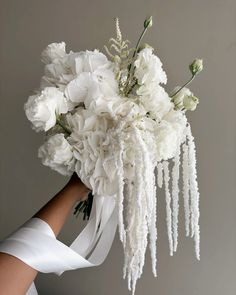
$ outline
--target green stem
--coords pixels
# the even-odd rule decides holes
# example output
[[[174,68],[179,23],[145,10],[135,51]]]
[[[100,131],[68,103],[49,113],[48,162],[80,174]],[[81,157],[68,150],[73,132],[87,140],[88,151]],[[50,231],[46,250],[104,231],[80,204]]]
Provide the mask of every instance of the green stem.
[[[195,77],[195,75],[193,75],[183,86],[178,89],[175,93],[170,96],[171,97],[173,97],[180,92],[183,88],[191,83]]]
[[[69,136],[71,134],[71,130],[66,126],[63,124],[58,115],[57,118],[57,123]]]
[[[129,93],[130,92],[129,89],[126,89],[129,85],[129,81],[133,67],[132,67],[134,63],[134,60],[138,51],[140,44],[148,28],[149,27],[144,27],[144,28],[137,42],[132,58],[131,62],[128,67],[127,83],[125,88],[126,90],[125,93]]]
[[[134,59],[136,55],[141,42],[148,28],[146,27],[145,27],[142,32],[137,42],[134,52],[132,58],[132,62],[133,60]],[[130,66],[131,68],[131,63]]]

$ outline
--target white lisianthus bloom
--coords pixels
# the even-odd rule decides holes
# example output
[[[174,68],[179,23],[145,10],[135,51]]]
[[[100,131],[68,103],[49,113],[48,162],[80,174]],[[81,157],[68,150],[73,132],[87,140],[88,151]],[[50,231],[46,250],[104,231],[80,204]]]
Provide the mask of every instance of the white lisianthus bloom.
[[[61,91],[54,87],[47,87],[38,94],[30,96],[24,107],[27,118],[32,122],[33,128],[37,131],[47,131],[51,128],[56,124],[56,114],[63,114],[68,112],[68,104],[66,99]]]
[[[48,45],[43,51],[41,55],[41,57],[42,61],[46,64],[52,63],[55,59],[59,59],[65,56],[66,55],[65,46],[65,42],[61,42],[59,43],[53,43]]]
[[[194,111],[196,108],[199,102],[199,100],[196,96],[192,95],[190,96],[188,96],[184,98],[183,104],[185,109],[187,110]]]
[[[172,97],[172,100],[175,106],[175,109],[179,110],[183,109],[192,111],[195,110],[199,102],[198,98],[195,96],[194,95],[188,88],[184,87],[176,94]],[[180,88],[181,87],[176,87],[173,92],[174,93],[176,93]]]
[[[184,101],[185,97],[190,96],[194,95],[193,94],[190,90],[189,88],[185,87],[183,87],[176,95],[172,96],[172,100],[175,106],[175,108],[181,110],[184,106]],[[178,86],[174,88],[173,93],[173,94],[177,92],[180,88],[179,86]]]
[[[50,137],[43,145],[39,148],[38,155],[42,160],[43,165],[48,166],[52,169],[62,174],[63,175],[70,175],[73,173],[75,164],[75,160],[73,154],[72,148],[62,133],[60,133]]]
[[[137,56],[137,58],[134,64],[135,66],[135,70],[134,74],[135,76],[138,80],[138,85],[147,84],[154,82],[158,84],[162,83],[166,84],[167,80],[167,78],[166,74],[162,68],[162,63],[159,58],[155,55],[153,53],[153,49],[151,48],[145,48],[139,52]]]

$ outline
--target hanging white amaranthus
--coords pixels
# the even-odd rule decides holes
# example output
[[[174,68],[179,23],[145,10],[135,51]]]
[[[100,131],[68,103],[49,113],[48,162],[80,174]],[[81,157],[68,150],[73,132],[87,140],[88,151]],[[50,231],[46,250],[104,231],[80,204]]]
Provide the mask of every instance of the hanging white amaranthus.
[[[129,289],[134,293],[137,280],[142,274],[148,243],[151,253],[153,273],[156,277],[156,251],[157,231],[156,222],[157,193],[156,184],[161,188],[164,184],[166,199],[166,216],[170,255],[177,250],[178,234],[179,192],[183,193],[185,216],[186,235],[194,238],[196,257],[200,259],[199,246],[199,196],[196,171],[196,157],[194,140],[186,116],[186,110],[195,110],[199,99],[186,87],[203,69],[202,60],[196,58],[190,66],[191,79],[181,87],[176,87],[170,96],[162,86],[168,81],[161,62],[151,46],[141,43],[145,33],[152,25],[152,17],[145,20],[142,33],[135,47],[130,49],[128,40],[124,40],[116,18],[116,37],[110,40],[110,45],[105,47],[108,57],[99,51],[66,52],[64,42],[49,44],[42,54],[42,60],[46,65],[40,88],[34,95],[30,96],[25,106],[25,112],[35,131],[46,131],[46,141],[39,149],[39,156],[44,164],[64,175],[70,175],[75,172],[92,191],[94,196],[116,197],[117,201],[118,220],[120,239],[124,248],[124,277],[128,278]],[[93,199],[88,200],[79,204],[75,210],[83,212],[88,218]],[[183,178],[183,188],[179,187],[180,174]],[[182,159],[182,173],[180,171]]]

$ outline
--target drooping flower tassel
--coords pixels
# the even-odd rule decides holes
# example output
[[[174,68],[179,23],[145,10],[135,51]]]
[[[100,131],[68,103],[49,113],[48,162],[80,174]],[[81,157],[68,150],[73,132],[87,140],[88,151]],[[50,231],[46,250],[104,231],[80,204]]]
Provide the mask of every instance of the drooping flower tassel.
[[[184,204],[185,222],[185,226],[186,236],[189,236],[190,217],[189,196],[189,161],[188,146],[186,142],[182,145],[183,152],[182,169],[183,187],[183,194]]]
[[[172,218],[171,201],[171,197],[169,189],[169,182],[170,178],[169,173],[169,163],[166,161],[163,162],[164,178],[165,189],[166,205],[166,216],[167,228],[167,232],[168,236],[169,244],[170,255],[173,256],[173,245],[172,226]]]
[[[172,218],[173,238],[173,251],[175,252],[177,251],[178,239],[178,223],[179,203],[179,177],[180,157],[180,145],[174,158],[174,163],[172,171],[172,193],[173,207]]]
[[[200,260],[200,236],[199,219],[200,215],[199,208],[199,194],[197,178],[196,163],[196,152],[194,139],[191,132],[191,128],[188,124],[187,131],[188,142],[189,154],[189,174],[190,192],[190,196],[191,204],[190,202],[191,213],[192,233],[194,238],[195,244],[195,251],[197,259]]]
[[[124,203],[124,175],[123,160],[123,156],[124,144],[120,134],[118,137],[119,150],[117,162],[118,190],[117,196],[118,208],[118,215],[119,231],[120,239],[123,244],[123,246],[125,246],[126,240],[126,235],[123,217],[124,206],[123,201]]]
[[[152,171],[152,176],[151,174],[153,184],[152,189],[152,190],[153,206],[151,216],[151,222],[149,227],[150,237],[150,246],[149,244],[150,249],[152,265],[152,271],[155,277],[157,276],[157,269],[156,271],[157,265],[157,244],[156,246],[157,240],[157,227],[156,223],[157,219],[157,195],[156,186],[155,181],[156,183],[155,172],[155,166],[153,166]]]
[[[133,180],[133,186],[132,195],[130,200],[129,205],[132,209],[132,213],[131,216],[127,216],[127,225],[128,223],[127,232],[127,241],[124,253],[125,253],[125,262],[126,268],[124,268],[124,276],[127,275],[128,283],[128,287],[134,295],[137,280],[140,278],[144,264],[147,241],[148,230],[147,219],[147,206],[145,192],[145,187],[146,183],[144,179],[145,177],[144,170],[146,166],[144,159],[144,155],[141,149],[140,137],[138,136],[134,126],[133,131],[136,138],[137,145],[134,149],[135,157],[135,161],[134,165],[135,169],[135,174]]]
[[[146,143],[142,138],[140,130],[137,127],[135,130],[137,139],[140,145],[140,146],[144,161],[144,169],[143,173],[145,184],[145,194],[147,210],[145,214],[146,214],[148,228],[150,240],[149,248],[150,247],[152,266],[152,270],[155,277],[156,275],[156,242],[157,238],[156,217],[156,196],[155,173],[155,163],[151,160],[151,156],[148,148]]]

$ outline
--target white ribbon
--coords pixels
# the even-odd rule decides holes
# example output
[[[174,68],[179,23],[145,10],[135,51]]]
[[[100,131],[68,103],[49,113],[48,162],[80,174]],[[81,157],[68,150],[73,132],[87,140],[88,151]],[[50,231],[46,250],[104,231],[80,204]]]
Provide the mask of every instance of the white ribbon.
[[[117,214],[115,197],[105,197],[95,196],[94,202],[89,222],[81,233],[69,247],[57,240],[50,226],[44,221],[38,218],[33,218],[28,221],[15,232],[2,242],[0,244],[0,252],[7,253],[16,257],[40,272],[47,273],[55,273],[60,276],[64,271],[100,265],[105,259],[111,247],[115,235],[117,224]],[[26,295],[38,295],[37,291],[33,282]]]

